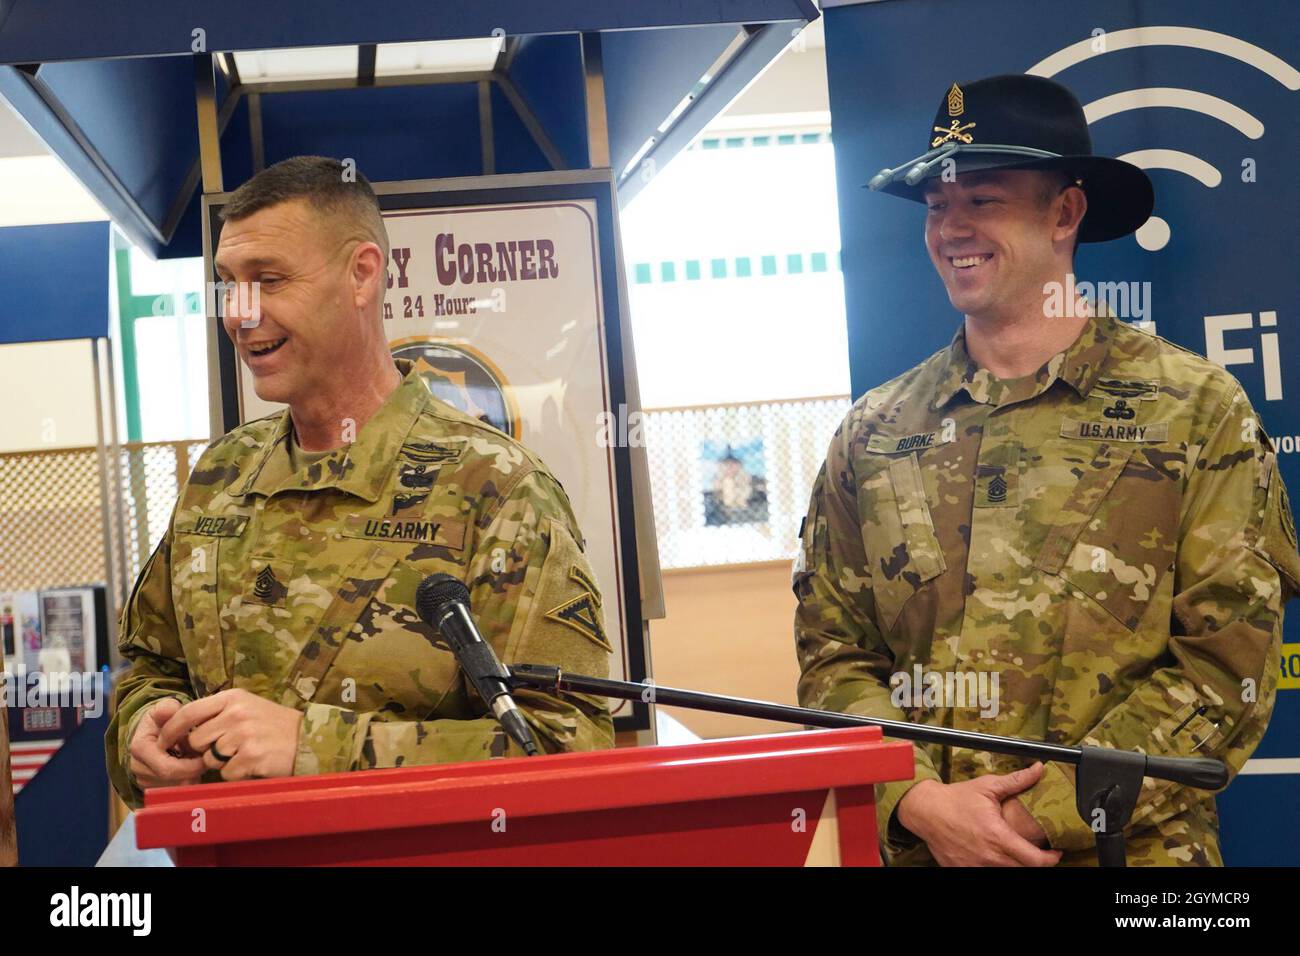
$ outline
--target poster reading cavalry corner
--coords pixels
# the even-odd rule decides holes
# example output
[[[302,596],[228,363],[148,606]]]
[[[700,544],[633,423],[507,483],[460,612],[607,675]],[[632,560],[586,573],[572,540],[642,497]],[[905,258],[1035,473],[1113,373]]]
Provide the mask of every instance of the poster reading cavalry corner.
[[[391,348],[398,357],[422,358],[439,371],[430,385],[437,396],[522,441],[546,463],[567,491],[587,542],[586,550],[604,595],[606,624],[616,653],[610,676],[622,678],[626,672],[622,570],[619,564],[613,449],[597,441],[601,413],[610,411],[594,202],[569,201],[385,212],[391,250],[385,323]]]
[[[602,413],[611,412],[595,204],[585,200],[566,201],[388,211],[384,215],[391,246],[384,320],[390,347],[396,357],[425,360],[433,369],[425,378],[435,396],[519,439],[546,463],[569,495],[586,540],[586,550],[604,597],[605,622],[615,653],[610,676],[622,679],[629,671],[612,447],[598,440]],[[257,400],[247,368],[241,365],[243,410],[245,421],[276,409]]]

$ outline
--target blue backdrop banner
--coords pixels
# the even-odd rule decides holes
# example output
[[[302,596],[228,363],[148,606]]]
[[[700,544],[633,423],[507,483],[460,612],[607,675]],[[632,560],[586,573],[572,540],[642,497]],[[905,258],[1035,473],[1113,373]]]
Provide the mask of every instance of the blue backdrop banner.
[[[110,222],[92,222],[8,227],[0,228],[0,344],[100,337],[107,335],[109,316],[109,280]]]
[[[926,126],[949,86],[1000,73],[1030,73],[1053,78],[1071,88],[1085,108],[1096,153],[1124,158],[1147,169],[1157,193],[1153,216],[1134,237],[1079,248],[1078,280],[1131,283],[1150,292],[1128,317],[1153,322],[1158,334],[1222,364],[1242,382],[1276,445],[1282,472],[1294,500],[1300,489],[1300,293],[1291,234],[1300,200],[1294,165],[1300,146],[1300,23],[1293,0],[1229,4],[1216,0],[1078,0],[1069,4],[1000,0],[891,0],[829,7],[825,15],[853,392],[858,396],[945,347],[960,322],[923,248],[923,206],[867,191],[861,187],[877,171],[924,152]],[[1300,833],[1294,808],[1300,800],[1300,604],[1292,602],[1286,622],[1281,684],[1270,730],[1245,770],[1219,800],[1224,857],[1229,864],[1300,864]]]

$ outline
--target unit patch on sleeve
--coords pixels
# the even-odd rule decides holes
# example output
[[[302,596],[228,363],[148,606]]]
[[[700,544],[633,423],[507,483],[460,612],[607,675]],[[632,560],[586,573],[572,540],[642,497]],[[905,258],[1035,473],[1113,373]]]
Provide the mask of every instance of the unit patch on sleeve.
[[[601,618],[599,593],[587,574],[576,565],[571,568],[569,576],[584,589],[582,593],[547,612],[545,617],[572,628],[611,654],[613,650],[605,633]]]

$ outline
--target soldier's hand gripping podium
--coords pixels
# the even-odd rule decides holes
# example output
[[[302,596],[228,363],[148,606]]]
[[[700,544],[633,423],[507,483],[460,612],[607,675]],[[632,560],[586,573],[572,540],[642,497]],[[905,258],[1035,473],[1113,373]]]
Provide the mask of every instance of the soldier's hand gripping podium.
[[[568,498],[542,463],[513,439],[435,399],[410,363],[393,363],[381,322],[389,246],[377,202],[364,177],[346,178],[338,160],[302,156],[270,167],[236,191],[226,206],[215,266],[225,282],[258,283],[260,308],[254,315],[224,314],[224,327],[263,399],[287,403],[287,411],[240,426],[210,445],[195,466],[161,542],[139,576],[121,621],[120,649],[131,668],[116,681],[116,710],[105,740],[109,776],[124,800],[138,807],[143,787],[468,760],[524,753],[502,730],[439,635],[416,613],[416,588],[429,575],[446,573],[469,588],[483,638],[504,662],[538,659],[583,672],[607,673],[610,649],[602,624],[601,599]],[[544,752],[612,747],[614,730],[604,697],[524,691],[517,695],[518,711]]]

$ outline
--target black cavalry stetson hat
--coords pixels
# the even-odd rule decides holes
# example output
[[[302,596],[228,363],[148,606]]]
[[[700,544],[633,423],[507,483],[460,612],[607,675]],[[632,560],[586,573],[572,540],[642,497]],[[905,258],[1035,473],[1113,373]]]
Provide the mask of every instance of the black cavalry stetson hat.
[[[895,168],[883,170],[866,184],[869,188],[923,202],[924,180],[942,175],[950,159],[956,174],[987,169],[1060,169],[1080,181],[1089,203],[1079,230],[1080,242],[1097,242],[1118,238],[1134,231],[1148,219],[1155,201],[1151,182],[1143,170],[1127,162],[1093,154],[1087,121],[1078,99],[1063,84],[1041,77],[1013,73],[952,85],[941,102],[927,140],[929,151]]]

